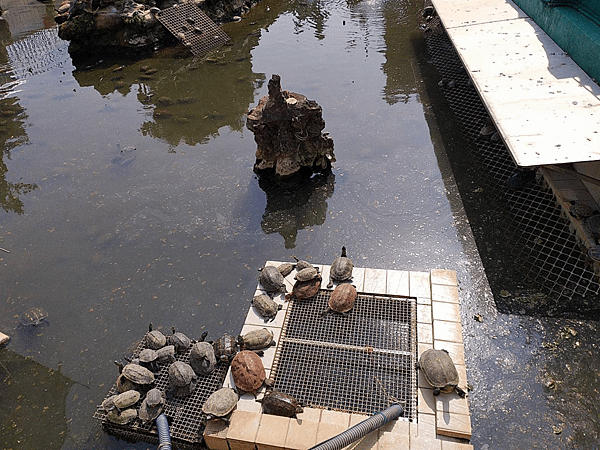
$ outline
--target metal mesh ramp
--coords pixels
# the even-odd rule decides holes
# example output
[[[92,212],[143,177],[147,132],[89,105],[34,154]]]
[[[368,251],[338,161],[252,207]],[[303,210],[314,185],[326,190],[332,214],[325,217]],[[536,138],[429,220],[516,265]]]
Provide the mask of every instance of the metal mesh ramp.
[[[185,45],[187,46],[194,55],[201,55],[206,53],[211,50],[224,44],[230,40],[227,34],[219,27],[199,8],[194,4],[189,2],[180,4],[174,6],[160,11],[157,18],[167,29]]]
[[[404,409],[403,417],[410,419],[416,418],[416,299],[377,295],[359,294],[354,308],[346,315],[331,313],[321,317],[320,313],[326,309],[331,291],[322,290],[312,299],[292,302],[284,324],[272,376],[276,388],[293,396],[307,406],[333,409],[349,413],[372,414],[387,408],[392,401],[400,401]]]
[[[580,315],[600,317],[600,306],[597,301],[600,293],[600,286],[585,252],[581,250],[551,191],[545,187],[540,176],[520,189],[510,189],[506,183],[516,174],[522,172],[513,161],[505,145],[497,135],[482,133],[482,129],[488,124],[489,116],[437,15],[425,26],[425,40],[431,61],[441,76],[439,86],[458,122],[460,131],[469,146],[463,153],[449,155],[454,168],[463,160],[471,167],[460,171],[466,174],[463,180],[456,178],[476,241],[499,309],[503,312],[540,315]]]
[[[200,376],[196,387],[191,396],[184,398],[167,398],[163,412],[168,417],[171,439],[176,449],[197,449],[202,448],[202,436],[205,425],[205,417],[202,411],[202,407],[207,398],[215,391],[221,388],[229,367],[228,363],[219,362],[215,371],[209,376]],[[154,423],[147,424],[138,419],[126,425],[117,425],[107,420],[105,411],[96,411],[93,417],[102,421],[103,428],[110,434],[130,442],[146,442],[152,444],[158,444],[158,433]],[[169,363],[160,364],[160,371],[155,374],[155,382],[153,386],[164,392],[169,389],[168,372]],[[188,363],[189,361],[190,349],[184,353],[176,355],[176,359]],[[134,357],[138,356],[140,351],[144,349],[145,336],[134,352]],[[104,399],[119,393],[115,383]]]

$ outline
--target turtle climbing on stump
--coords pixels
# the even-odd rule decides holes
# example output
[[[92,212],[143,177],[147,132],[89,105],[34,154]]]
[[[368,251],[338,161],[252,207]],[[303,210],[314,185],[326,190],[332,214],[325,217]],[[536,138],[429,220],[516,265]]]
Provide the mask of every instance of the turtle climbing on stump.
[[[428,383],[434,388],[433,395],[436,396],[442,393],[450,393],[455,390],[459,396],[463,398],[466,396],[466,392],[458,386],[459,378],[457,370],[447,351],[444,350],[429,349],[423,352],[417,365],[422,371]]]
[[[333,287],[334,281],[350,281],[352,278],[352,273],[354,265],[351,260],[347,257],[346,248],[344,245],[342,248],[341,256],[337,257],[333,262],[330,268],[330,273],[329,282],[327,288]]]

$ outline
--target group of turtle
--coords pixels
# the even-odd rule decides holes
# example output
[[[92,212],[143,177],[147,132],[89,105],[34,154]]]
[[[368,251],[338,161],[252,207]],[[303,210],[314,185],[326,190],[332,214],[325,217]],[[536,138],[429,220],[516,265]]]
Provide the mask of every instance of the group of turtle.
[[[273,296],[282,293],[286,293],[285,300],[302,300],[314,297],[320,291],[322,278],[319,269],[306,261],[300,260],[294,256],[296,263],[283,263],[278,266],[267,265],[260,270],[259,282],[262,288],[267,293],[257,295],[253,298],[252,304],[258,313],[267,321],[274,320],[278,311],[283,307],[273,300]],[[328,304],[328,308],[321,315],[332,312],[347,314],[354,306],[357,295],[356,287],[351,284],[354,264],[348,257],[345,246],[343,245],[341,255],[334,260],[330,268],[328,289],[333,287],[335,281],[338,284],[331,294]],[[285,279],[294,269],[296,270],[294,286],[291,293],[287,293]]]

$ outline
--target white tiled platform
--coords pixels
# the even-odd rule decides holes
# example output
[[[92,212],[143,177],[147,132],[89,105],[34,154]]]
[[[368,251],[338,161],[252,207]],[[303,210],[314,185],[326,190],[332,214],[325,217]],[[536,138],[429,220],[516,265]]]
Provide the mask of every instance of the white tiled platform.
[[[503,139],[517,164],[526,167],[600,160],[600,87],[531,19],[510,0],[431,0],[465,67]]]
[[[466,389],[466,372],[460,315],[460,305],[456,272],[447,270],[433,270],[429,272],[414,272],[390,270],[355,268],[353,272],[353,283],[359,292],[413,297],[417,299],[418,355],[429,348],[447,349],[456,363],[460,378],[460,386]],[[304,450],[340,433],[369,416],[308,408],[298,415],[298,420],[262,414],[258,403],[250,393],[241,398],[228,426],[219,420],[210,421],[207,425],[204,436],[206,445],[213,450]],[[454,394],[442,394],[436,398],[431,387],[419,374],[418,387],[418,412],[416,421],[394,420],[348,447],[359,450],[395,450],[399,449],[422,450],[466,450],[474,448],[468,443],[471,436],[471,423],[467,397],[463,399]],[[243,331],[256,327],[268,327],[278,338],[287,310],[287,304],[281,294],[274,300],[284,306],[273,322],[266,322],[250,308]],[[268,349],[263,359],[268,377],[275,353],[275,349]],[[326,285],[329,275],[329,266],[319,266],[323,277],[322,289]],[[286,278],[289,292],[293,286],[295,271]],[[228,373],[225,385],[232,385],[233,381]],[[267,265],[279,266],[280,262],[267,261]],[[259,284],[257,293],[261,292]]]

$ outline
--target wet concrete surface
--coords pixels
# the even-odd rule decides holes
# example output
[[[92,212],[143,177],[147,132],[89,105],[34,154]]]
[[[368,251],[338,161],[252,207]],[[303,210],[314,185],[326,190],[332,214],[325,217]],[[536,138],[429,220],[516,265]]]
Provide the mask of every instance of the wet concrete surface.
[[[540,448],[598,448],[598,381],[600,366],[596,353],[597,323],[580,314],[567,320],[541,315],[506,314],[490,288],[480,256],[463,203],[465,174],[451,166],[448,157],[463,144],[452,116],[436,88],[436,72],[431,69],[418,26],[421,2],[263,2],[241,21],[224,26],[233,43],[207,58],[184,57],[168,49],[140,61],[99,58],[73,62],[53,29],[42,8],[29,9],[36,31],[3,32],[0,135],[3,141],[0,175],[0,246],[12,252],[0,255],[2,313],[0,329],[13,337],[9,347],[0,351],[3,397],[0,415],[2,448],[110,449],[149,448],[145,443],[131,445],[106,435],[91,416],[118,373],[112,361],[130,352],[151,322],[167,330],[173,325],[194,337],[208,329],[210,339],[240,330],[264,260],[292,260],[292,254],[316,263],[330,264],[345,244],[356,266],[405,270],[452,269],[458,272],[473,422],[473,444],[477,449]],[[274,72],[281,76],[282,87],[316,100],[322,107],[327,130],[334,140],[337,160],[331,175],[280,195],[253,174],[255,145],[252,134],[245,129],[245,114],[266,92],[266,82]],[[70,380],[51,388],[53,401],[39,394],[25,400],[11,386],[38,373],[41,366]],[[49,324],[35,328],[17,327],[19,314],[35,305],[49,312]],[[61,428],[51,441],[31,429]],[[34,361],[35,367],[16,363],[14,354]]]

